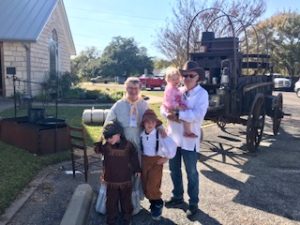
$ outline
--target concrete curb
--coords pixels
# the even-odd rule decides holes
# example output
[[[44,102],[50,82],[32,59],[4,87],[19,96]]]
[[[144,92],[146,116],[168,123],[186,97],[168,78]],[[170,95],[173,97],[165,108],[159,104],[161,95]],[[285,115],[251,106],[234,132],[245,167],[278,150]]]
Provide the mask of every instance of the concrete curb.
[[[76,188],[70,201],[66,211],[60,224],[61,225],[85,225],[89,212],[93,198],[93,191],[90,185],[88,184],[81,184]]]

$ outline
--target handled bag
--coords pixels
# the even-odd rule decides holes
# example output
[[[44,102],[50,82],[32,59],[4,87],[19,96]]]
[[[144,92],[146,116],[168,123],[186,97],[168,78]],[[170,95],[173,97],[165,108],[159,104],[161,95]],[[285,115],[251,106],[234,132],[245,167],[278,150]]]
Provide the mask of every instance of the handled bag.
[[[132,188],[132,199],[133,211],[133,215],[135,215],[140,212],[140,211],[142,208],[140,204],[140,202],[144,197],[144,195],[142,187],[141,178],[136,176],[134,176],[132,180],[133,183]],[[96,212],[98,212],[103,215],[106,214],[106,196],[107,184],[106,186],[105,182],[101,182],[98,195],[97,201],[95,207]],[[119,207],[120,209],[120,204]]]
[[[106,193],[107,187],[105,183],[103,182],[101,182],[98,195],[97,201],[95,206],[95,210],[100,213],[104,215],[106,212]]]

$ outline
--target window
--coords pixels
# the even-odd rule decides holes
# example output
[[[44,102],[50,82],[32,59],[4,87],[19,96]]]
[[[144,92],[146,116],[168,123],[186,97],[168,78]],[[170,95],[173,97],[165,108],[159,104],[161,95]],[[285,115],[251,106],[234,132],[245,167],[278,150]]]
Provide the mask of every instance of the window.
[[[55,78],[57,71],[58,73],[58,38],[56,30],[55,29],[52,31],[52,35],[49,42],[49,46],[50,60],[50,66],[49,70],[50,72],[50,76],[54,76]]]

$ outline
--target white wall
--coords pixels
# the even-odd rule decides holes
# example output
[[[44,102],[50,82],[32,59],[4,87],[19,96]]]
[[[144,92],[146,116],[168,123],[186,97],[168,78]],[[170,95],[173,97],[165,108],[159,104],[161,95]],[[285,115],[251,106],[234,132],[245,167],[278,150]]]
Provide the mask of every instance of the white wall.
[[[4,80],[5,96],[9,97],[13,95],[13,85],[12,78],[11,76],[7,76],[6,71],[6,67],[16,67],[16,76],[22,80],[26,80],[27,76],[26,67],[26,52],[24,47],[21,43],[15,42],[4,42],[3,45],[3,66],[5,79]],[[16,82],[16,87],[17,91],[22,92],[26,89],[26,84],[22,82]]]

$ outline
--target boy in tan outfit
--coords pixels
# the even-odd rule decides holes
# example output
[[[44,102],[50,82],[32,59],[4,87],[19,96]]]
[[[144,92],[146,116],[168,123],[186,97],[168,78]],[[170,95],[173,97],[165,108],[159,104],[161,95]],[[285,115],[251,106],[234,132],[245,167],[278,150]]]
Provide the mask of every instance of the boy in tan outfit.
[[[141,140],[142,160],[142,182],[145,196],[149,199],[150,203],[151,216],[155,220],[159,220],[162,214],[163,202],[161,198],[162,194],[160,190],[161,185],[162,177],[163,164],[170,158],[174,157],[176,152],[177,147],[174,141],[169,137],[162,138],[159,133],[157,129],[162,123],[157,117],[153,110],[149,109],[145,111],[143,116],[142,123],[143,131],[140,136]]]

